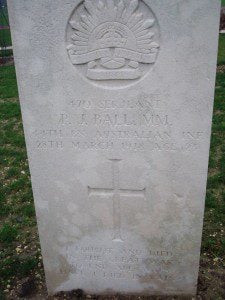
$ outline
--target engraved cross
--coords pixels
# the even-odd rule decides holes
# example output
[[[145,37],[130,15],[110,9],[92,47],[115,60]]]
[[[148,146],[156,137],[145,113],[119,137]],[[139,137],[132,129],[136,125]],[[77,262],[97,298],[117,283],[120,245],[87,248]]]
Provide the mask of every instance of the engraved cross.
[[[126,196],[133,196],[135,195],[145,197],[145,188],[141,189],[126,189],[120,188],[120,178],[119,165],[120,159],[109,159],[112,163],[112,188],[93,188],[88,186],[88,192],[89,196],[96,195],[103,195],[108,194],[112,195],[113,203],[113,222],[114,234],[113,241],[122,242],[123,242],[122,236],[121,233],[121,218],[120,203],[121,197],[122,195]]]

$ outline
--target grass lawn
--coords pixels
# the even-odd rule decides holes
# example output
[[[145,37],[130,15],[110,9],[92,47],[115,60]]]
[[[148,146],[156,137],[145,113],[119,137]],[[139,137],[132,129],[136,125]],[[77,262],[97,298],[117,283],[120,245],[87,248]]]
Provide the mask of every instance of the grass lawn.
[[[225,0],[222,0],[221,2],[222,6],[225,6]]]
[[[3,45],[10,46],[12,45],[10,30],[8,29],[4,29],[0,30],[0,46],[5,46]]]
[[[15,74],[15,70],[13,66],[0,67],[0,162],[0,234],[0,299],[3,299],[3,294],[16,278],[21,278],[27,276],[33,270],[39,270],[38,265],[40,254],[37,235],[36,224],[30,180],[28,165],[22,126]]]
[[[0,46],[5,46],[3,45],[10,46],[12,45],[11,38],[10,30],[8,29],[3,29],[1,30],[0,31]],[[0,26],[7,26],[9,25],[8,14],[7,9],[2,10],[4,11],[0,11]]]
[[[44,290],[44,276],[35,216],[28,164],[23,132],[16,82],[15,71],[13,66],[0,67],[0,208],[0,299],[9,299],[8,296],[15,288],[22,279],[28,276],[32,276],[39,291]],[[225,187],[225,68],[221,67],[217,75],[214,114],[208,180],[205,217],[202,248],[199,287],[199,294],[208,299],[220,300],[225,299]],[[220,44],[219,63],[225,62],[225,39],[221,35]]]
[[[9,25],[8,12],[6,8],[0,11],[0,25],[7,26],[5,25]]]
[[[218,65],[224,65],[225,63],[225,34],[220,34],[219,45],[218,60]]]

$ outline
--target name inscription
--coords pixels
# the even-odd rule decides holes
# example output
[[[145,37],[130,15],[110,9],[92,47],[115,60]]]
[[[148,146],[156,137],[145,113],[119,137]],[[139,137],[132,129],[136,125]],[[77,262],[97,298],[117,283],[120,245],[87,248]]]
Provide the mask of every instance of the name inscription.
[[[109,151],[116,150],[138,152],[144,151],[163,152],[186,152],[196,151],[200,149],[201,142],[204,138],[205,134],[201,131],[195,131],[189,130],[183,131],[176,122],[174,116],[167,113],[163,107],[162,101],[158,100],[157,96],[141,94],[136,98],[116,101],[107,99],[98,101],[92,100],[76,100],[68,102],[68,109],[54,116],[54,123],[52,128],[43,128],[35,130],[32,133],[35,148],[41,150],[55,150],[72,149],[76,151],[88,150],[93,151]]]

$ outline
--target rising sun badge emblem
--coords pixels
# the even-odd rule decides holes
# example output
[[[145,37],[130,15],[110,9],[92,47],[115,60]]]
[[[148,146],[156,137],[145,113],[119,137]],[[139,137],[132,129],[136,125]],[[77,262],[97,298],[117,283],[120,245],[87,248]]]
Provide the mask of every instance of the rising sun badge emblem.
[[[67,50],[72,64],[77,66],[88,79],[96,81],[108,81],[112,82],[119,81],[136,80],[143,76],[155,62],[159,51],[159,27],[156,18],[150,8],[141,0],[84,0],[76,7],[71,16],[67,28]]]

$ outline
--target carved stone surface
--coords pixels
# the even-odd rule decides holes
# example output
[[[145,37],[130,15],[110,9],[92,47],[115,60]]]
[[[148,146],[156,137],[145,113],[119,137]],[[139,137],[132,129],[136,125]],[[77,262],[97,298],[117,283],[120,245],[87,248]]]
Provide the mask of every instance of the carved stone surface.
[[[8,0],[14,51],[24,126],[38,223],[47,283],[49,293],[81,289],[88,293],[99,294],[127,293],[131,294],[162,295],[195,294],[196,289],[204,207],[214,90],[219,22],[220,0],[141,0],[137,1],[131,0]]]
[[[73,12],[68,24],[67,33],[67,48],[72,64],[81,66],[80,70],[86,78],[96,81],[107,81],[106,86],[122,86],[126,83],[120,81],[136,80],[142,77],[155,62],[159,51],[159,28],[156,18],[153,14],[148,6],[141,0],[85,0],[78,5]]]

